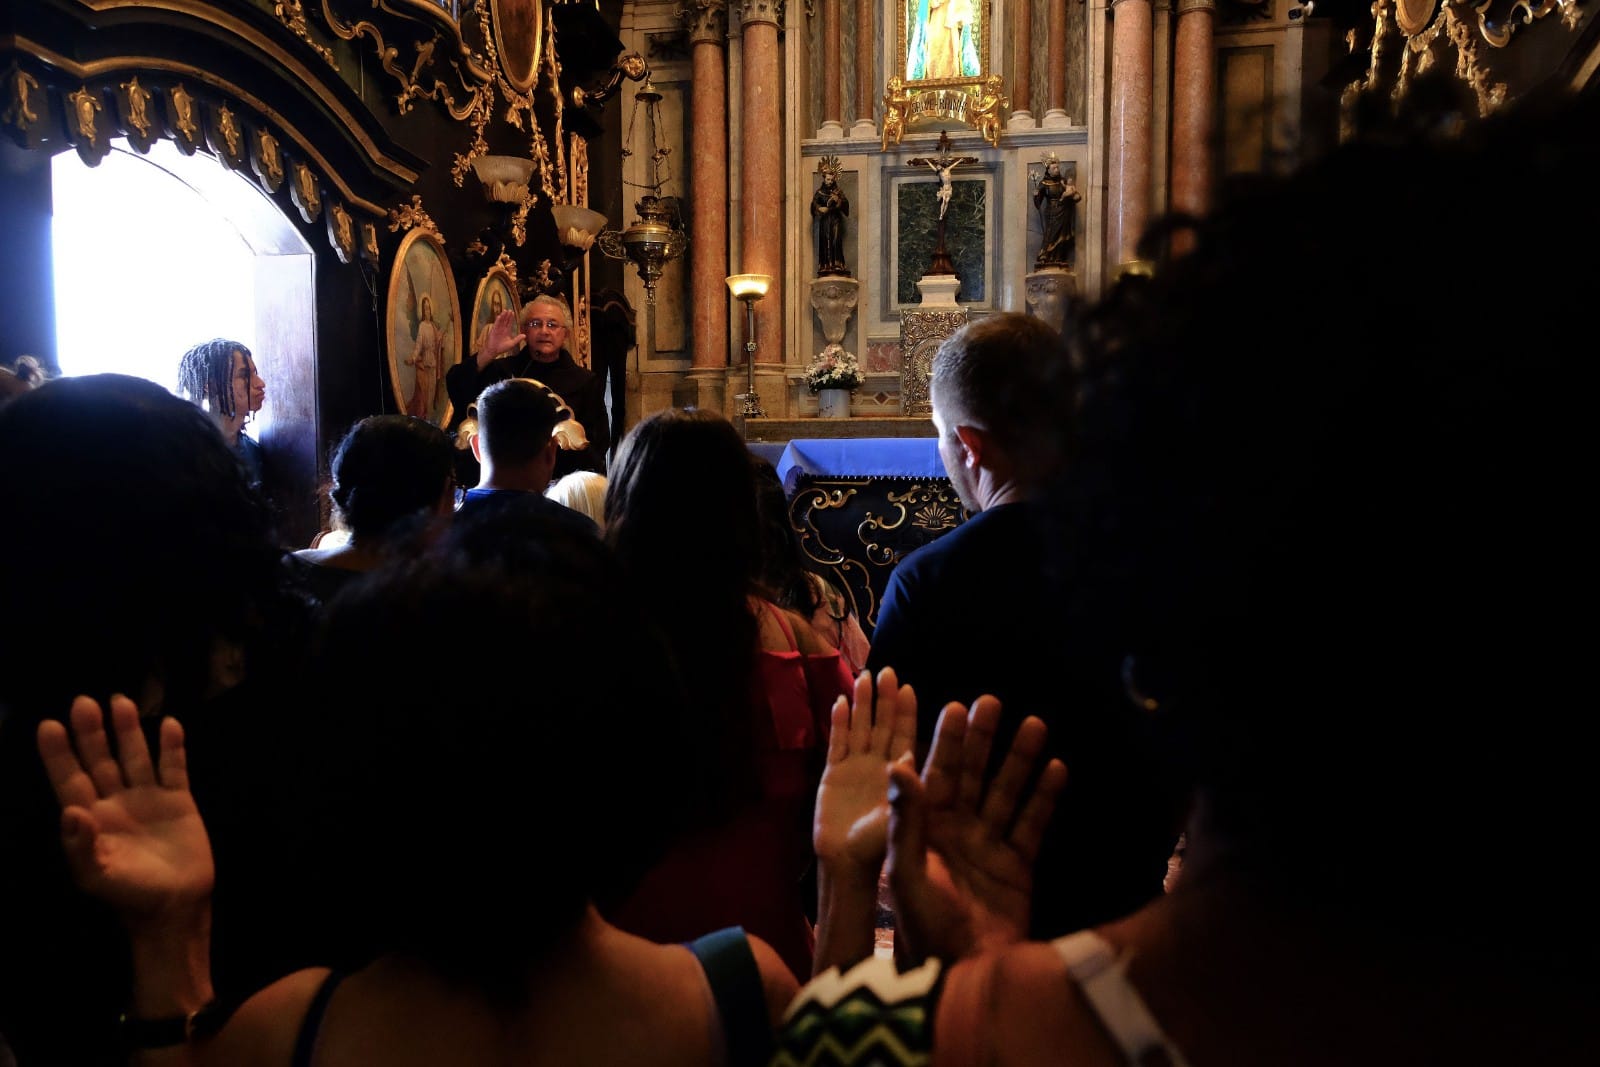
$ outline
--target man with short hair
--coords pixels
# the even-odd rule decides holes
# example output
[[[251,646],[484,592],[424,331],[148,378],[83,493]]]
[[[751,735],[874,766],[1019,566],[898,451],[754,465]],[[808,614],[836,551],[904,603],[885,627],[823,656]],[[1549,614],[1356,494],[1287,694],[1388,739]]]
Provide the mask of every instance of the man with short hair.
[[[549,388],[539,381],[517,377],[491,384],[477,399],[477,429],[470,436],[470,446],[481,472],[477,486],[468,490],[456,513],[457,522],[494,509],[514,506],[549,515],[598,537],[600,528],[587,516],[543,496],[552,481],[560,446],[557,427],[572,414]]]
[[[928,387],[940,455],[955,491],[971,515],[960,526],[902,558],[891,575],[880,606],[867,665],[873,674],[890,665],[917,696],[919,764],[927,751],[939,713],[951,700],[969,705],[984,692],[1000,698],[1003,713],[993,752],[1003,754],[1022,719],[1035,714],[1048,723],[1051,754],[1066,762],[1070,774],[1035,869],[1035,933],[1046,938],[1113,919],[1159,895],[1179,825],[1172,798],[1141,738],[1143,723],[1120,691],[1118,665],[1098,650],[1098,634],[1074,622],[1057,518],[1046,502],[1047,490],[1066,462],[1076,380],[1060,333],[1034,316],[1005,312],[976,320],[946,339],[933,358]]]
[[[555,478],[580,468],[605,473],[610,436],[602,379],[577,363],[566,348],[571,322],[566,303],[558,297],[542,293],[523,305],[520,315],[507,308],[492,323],[471,358],[458,363],[446,373],[446,387],[455,410],[451,430],[457,428],[479,396],[488,386],[512,378],[532,378],[546,385],[566,402],[583,428],[588,443],[586,447],[558,454]],[[477,477],[459,478],[463,484],[471,484]]]

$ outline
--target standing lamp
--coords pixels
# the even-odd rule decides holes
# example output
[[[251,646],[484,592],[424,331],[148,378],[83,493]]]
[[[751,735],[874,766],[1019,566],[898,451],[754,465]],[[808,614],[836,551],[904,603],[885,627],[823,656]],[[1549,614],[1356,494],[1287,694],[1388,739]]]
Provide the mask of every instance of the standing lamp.
[[[746,391],[735,396],[742,404],[740,413],[745,420],[766,417],[759,404],[759,396],[754,387],[754,365],[757,348],[756,327],[754,304],[765,296],[771,283],[771,277],[763,274],[739,274],[726,277],[726,282],[734,296],[745,303],[747,323],[745,347],[746,378]]]

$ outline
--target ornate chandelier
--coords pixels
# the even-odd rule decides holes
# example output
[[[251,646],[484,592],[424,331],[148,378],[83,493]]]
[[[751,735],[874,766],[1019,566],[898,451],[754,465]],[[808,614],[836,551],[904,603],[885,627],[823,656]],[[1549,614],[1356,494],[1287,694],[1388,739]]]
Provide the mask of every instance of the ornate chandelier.
[[[634,205],[638,217],[624,230],[607,230],[599,233],[596,243],[607,256],[633,262],[645,287],[647,303],[654,304],[656,285],[667,263],[683,254],[689,241],[683,232],[676,197],[662,197],[661,190],[667,176],[662,173],[662,164],[671,152],[658,141],[659,104],[663,97],[646,75],[644,84],[635,94],[635,103],[623,156],[631,156],[639,105],[644,104],[651,151],[648,163],[649,181],[643,184],[628,183],[647,190]]]

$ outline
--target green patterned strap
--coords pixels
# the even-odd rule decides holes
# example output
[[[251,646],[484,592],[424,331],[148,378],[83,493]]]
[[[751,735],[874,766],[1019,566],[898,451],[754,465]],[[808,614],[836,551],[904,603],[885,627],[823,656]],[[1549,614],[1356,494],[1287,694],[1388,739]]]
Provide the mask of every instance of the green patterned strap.
[[[872,957],[841,974],[835,967],[816,977],[799,992],[786,1014],[771,1067],[817,1067],[824,1064],[846,1067],[871,1064],[887,1067],[926,1067],[931,1058],[933,1021],[944,974],[937,959],[901,975],[890,958]]]

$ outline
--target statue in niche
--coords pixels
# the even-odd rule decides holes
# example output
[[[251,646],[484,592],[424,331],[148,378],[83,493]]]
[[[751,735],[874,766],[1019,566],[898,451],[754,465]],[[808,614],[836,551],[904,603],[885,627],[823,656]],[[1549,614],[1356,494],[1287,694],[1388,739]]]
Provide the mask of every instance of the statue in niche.
[[[1040,214],[1042,237],[1040,249],[1035,262],[1038,267],[1070,267],[1073,246],[1076,205],[1083,198],[1071,177],[1062,174],[1059,160],[1052,151],[1044,160],[1043,174],[1036,181],[1033,201]]]
[[[819,276],[850,276],[851,272],[845,265],[844,246],[844,219],[849,213],[849,201],[838,184],[839,162],[836,156],[824,156],[818,165],[821,182],[811,201],[810,211],[815,223],[815,234]]]

